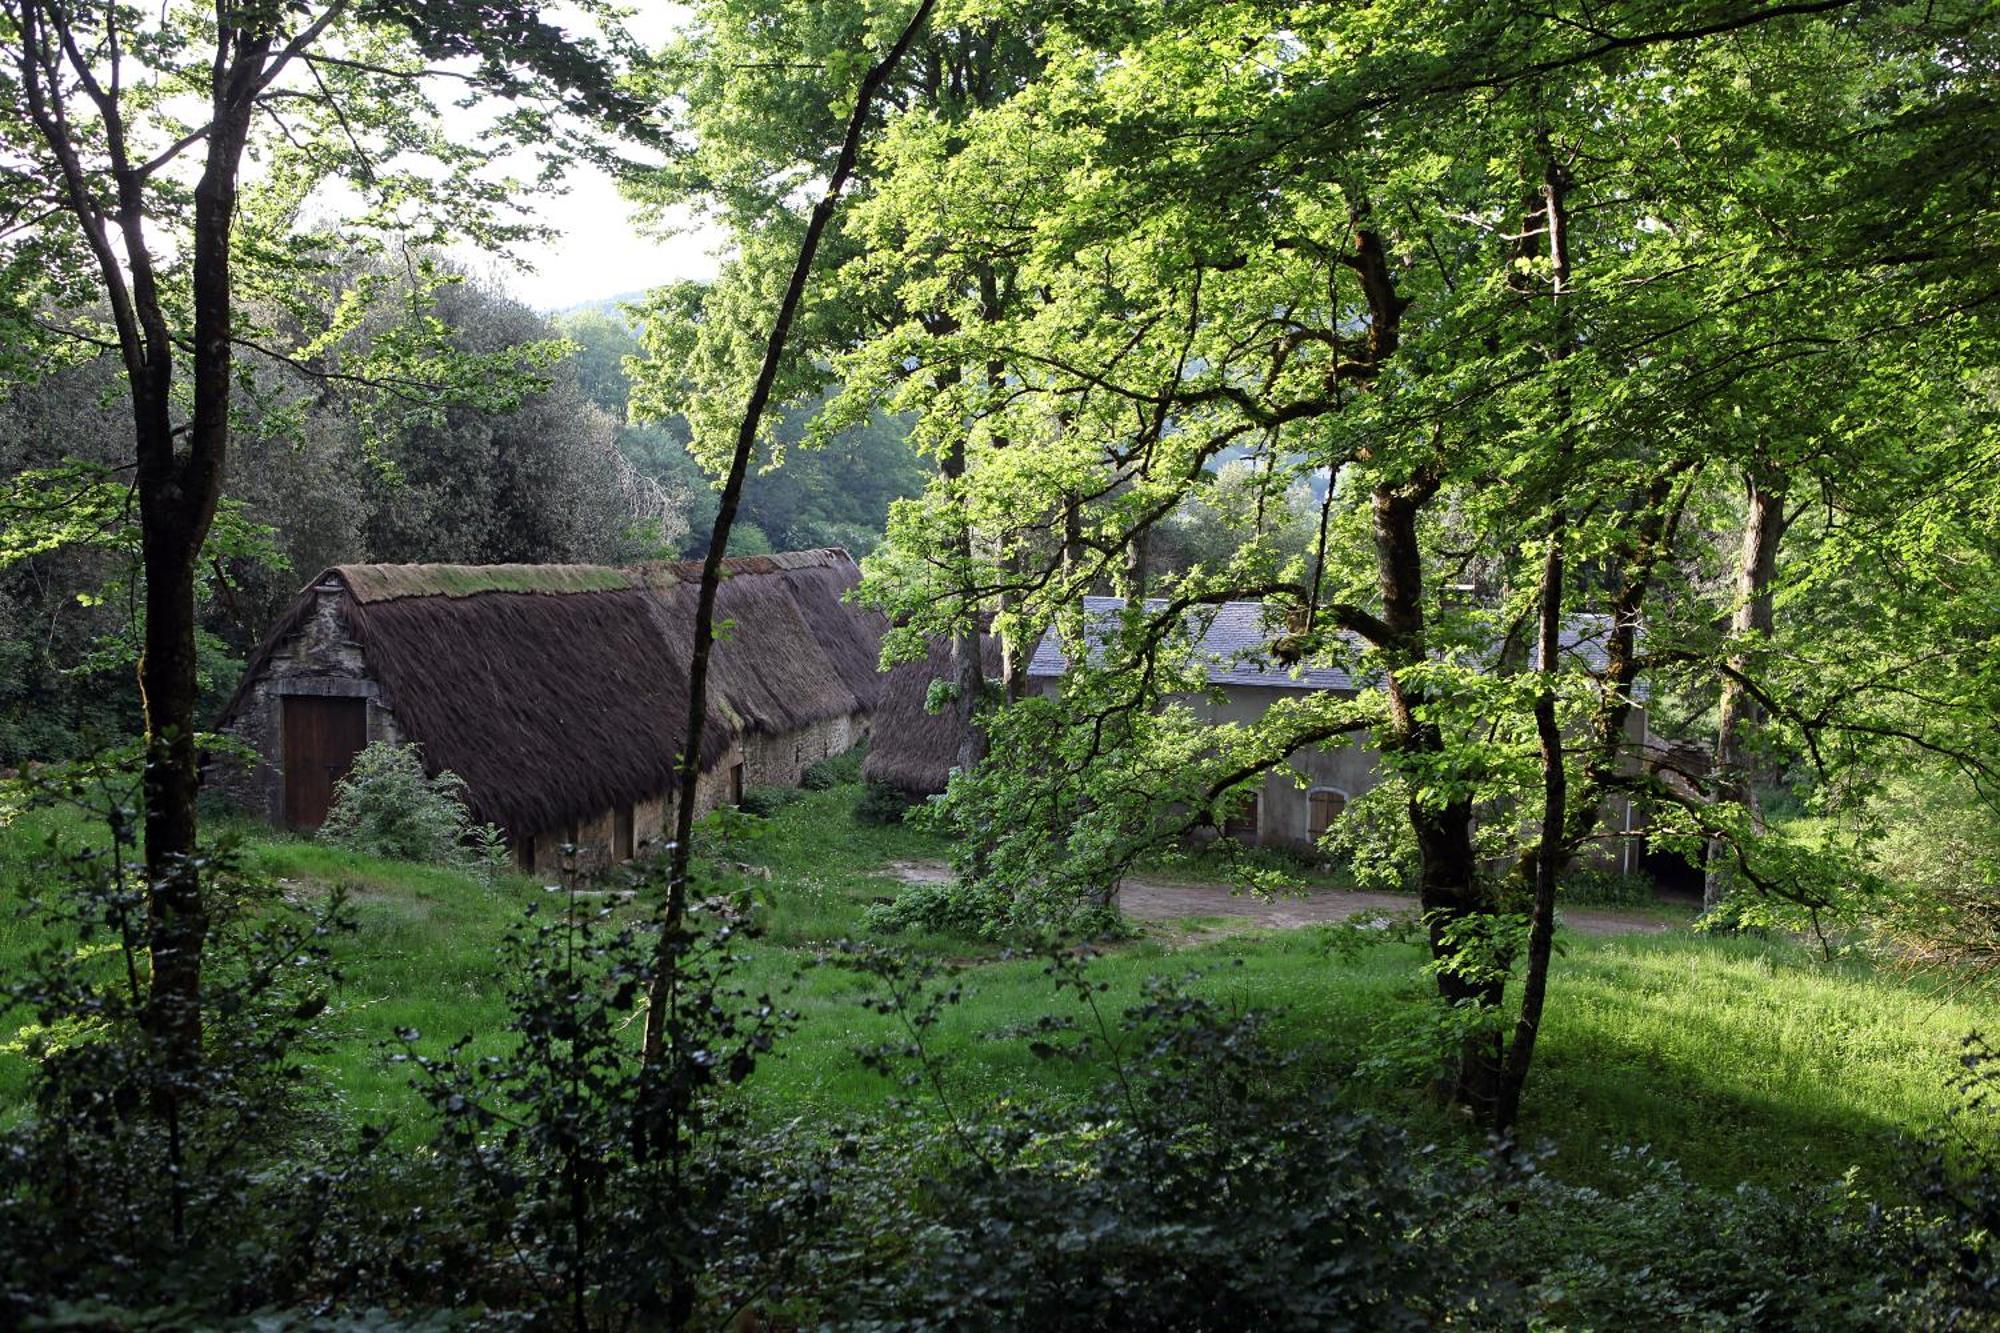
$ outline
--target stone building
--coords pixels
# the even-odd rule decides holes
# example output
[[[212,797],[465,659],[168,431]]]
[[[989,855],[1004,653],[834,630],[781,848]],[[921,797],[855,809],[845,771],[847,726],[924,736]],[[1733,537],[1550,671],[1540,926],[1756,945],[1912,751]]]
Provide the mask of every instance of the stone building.
[[[1280,699],[1302,692],[1328,691],[1350,698],[1371,685],[1337,666],[1288,667],[1273,657],[1274,638],[1283,633],[1260,602],[1231,602],[1190,612],[1194,654],[1204,669],[1208,691],[1181,699],[1199,716],[1218,725],[1253,722]],[[1348,741],[1302,749],[1270,772],[1217,832],[1256,845],[1311,849],[1352,800],[1381,782],[1380,756],[1362,734]],[[1600,836],[1582,854],[1584,860],[1607,869],[1637,871],[1642,841],[1633,802],[1621,796],[1605,802]],[[1606,625],[1582,618],[1563,633],[1560,650],[1566,665],[1600,671],[1605,663],[1602,641]],[[1047,693],[1059,689],[1069,666],[1056,634],[1043,637],[1027,667],[1030,687]],[[1085,622],[1107,623],[1124,611],[1122,598],[1085,597]],[[1628,726],[1634,770],[1647,738],[1646,710],[1635,706]]]
[[[668,828],[688,709],[688,673],[700,566],[681,562],[626,569],[597,566],[348,565],[331,567],[304,588],[248,662],[242,683],[217,727],[247,743],[256,761],[217,760],[208,779],[275,823],[306,831],[323,821],[336,783],[361,748],[372,741],[415,742],[430,772],[450,770],[464,781],[474,817],[504,830],[522,867],[551,869],[568,842],[600,862],[627,860]],[[842,600],[859,575],[845,551],[831,549],[727,559],[717,605],[718,641],[711,657],[698,813],[739,799],[748,787],[796,784],[806,767],[863,739],[881,689],[876,667],[883,622]]]

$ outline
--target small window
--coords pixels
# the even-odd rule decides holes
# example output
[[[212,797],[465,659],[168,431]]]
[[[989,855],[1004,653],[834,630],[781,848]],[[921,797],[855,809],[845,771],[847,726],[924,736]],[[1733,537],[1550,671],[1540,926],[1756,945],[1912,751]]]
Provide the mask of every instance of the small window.
[[[535,839],[531,836],[521,838],[516,842],[514,852],[514,862],[517,869],[525,873],[533,872],[536,848]]]
[[[732,805],[740,806],[743,802],[744,792],[744,765],[739,762],[731,767],[729,775],[729,798]]]
[[[1260,800],[1257,793],[1251,792],[1239,795],[1229,809],[1223,825],[1223,834],[1234,837],[1253,837],[1258,833]]]
[[[572,847],[577,846],[579,839],[579,827],[577,823],[571,822],[565,825],[564,834],[564,843]]]
[[[1309,835],[1316,844],[1345,810],[1348,800],[1346,793],[1331,789],[1316,789],[1309,793]]]
[[[625,806],[614,812],[613,847],[613,858],[618,861],[628,861],[634,857],[635,807]]]

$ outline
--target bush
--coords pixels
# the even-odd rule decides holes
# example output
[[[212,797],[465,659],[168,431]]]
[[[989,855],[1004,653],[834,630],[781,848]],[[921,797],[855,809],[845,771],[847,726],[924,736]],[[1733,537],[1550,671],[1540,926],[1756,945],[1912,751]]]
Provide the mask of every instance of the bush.
[[[748,789],[743,795],[737,807],[743,813],[759,817],[768,817],[803,799],[804,793],[798,789],[780,786],[765,786]]]
[[[323,842],[368,855],[462,868],[489,876],[506,867],[504,837],[495,828],[473,824],[466,806],[464,782],[449,770],[426,776],[418,747],[376,741],[360,751],[347,775],[335,785],[333,804],[317,836]]]
[[[1874,866],[1886,884],[1881,899],[1867,905],[1893,943],[1892,956],[1899,963],[1917,962],[1954,970],[1956,975],[1990,992],[2000,990],[2000,823],[1974,786],[1955,773],[1929,770],[1895,778],[1878,800],[1876,813],[1887,831],[1874,850]]]
[[[899,788],[886,783],[868,782],[855,808],[855,818],[864,825],[881,826],[899,824],[920,802]]]
[[[229,842],[205,845],[195,867],[208,926],[203,957],[201,1059],[182,1063],[164,1052],[149,1010],[146,888],[137,827],[139,780],[133,764],[87,762],[38,777],[32,803],[82,806],[108,834],[75,847],[52,836],[35,881],[42,896],[27,905],[46,932],[45,942],[0,978],[0,1028],[28,1070],[29,1113],[0,1134],[0,1329],[49,1320],[51,1326],[105,1328],[215,1327],[224,1318],[296,1298],[327,1181],[338,1172],[333,1100],[314,1066],[326,1047],[320,1020],[340,979],[328,960],[331,938],[352,923],[338,895],[303,910],[246,865]]]
[[[813,791],[828,790],[838,786],[858,784],[865,750],[859,745],[841,754],[830,756],[808,767],[802,775],[800,786],[806,790]]]
[[[502,947],[509,1013],[503,1055],[474,1055],[469,1034],[440,1057],[406,1056],[437,1119],[436,1139],[415,1177],[440,1191],[411,1218],[421,1231],[416,1250],[427,1258],[419,1295],[400,1283],[375,1294],[392,1306],[417,1297],[442,1309],[480,1307],[532,1317],[504,1319],[493,1327],[674,1328],[687,1327],[726,1237],[762,1251],[775,1243],[741,1195],[765,1167],[743,1127],[744,1100],[732,1094],[790,1025],[791,1015],[737,985],[736,943],[747,927],[732,911],[699,912],[672,958],[675,976],[659,1059],[648,1066],[633,1035],[653,988],[658,938],[603,904],[586,909],[573,891],[559,917],[543,918],[533,905]],[[664,895],[664,863],[634,867],[635,886],[650,896]]]
[[[1005,896],[985,887],[961,885],[956,879],[942,882],[910,884],[893,901],[870,906],[863,914],[863,924],[869,931],[881,934],[896,934],[908,931],[932,931],[976,938],[986,937],[991,923],[1004,917],[1006,910]]]
[[[1052,937],[1067,940],[1102,940],[1127,938],[1132,929],[1116,908],[1082,901],[1071,895],[1016,893],[983,881],[966,882],[955,880],[910,885],[890,903],[871,906],[863,915],[864,926],[875,933],[894,934],[912,930],[933,931],[1001,943],[1038,942]]]
[[[786,1310],[778,1324],[843,1328],[1046,1330],[1414,1329],[1459,1325],[1504,1297],[1477,1267],[1488,1256],[1459,1244],[1459,1223],[1489,1191],[1482,1166],[1445,1163],[1402,1128],[1337,1108],[1330,1096],[1304,1090],[1257,1013],[1237,1013],[1157,977],[1121,1016],[1099,1011],[1100,988],[1074,956],[1057,956],[1050,969],[1071,1000],[1021,1034],[1041,1059],[1106,1058],[1115,1078],[1079,1104],[1013,1100],[978,1121],[946,1103],[932,1119],[856,1130],[812,1164],[826,1179],[814,1237],[793,1258],[812,1303]],[[956,991],[939,992],[914,964],[850,946],[845,964],[876,976],[887,990],[868,1006],[902,1018],[911,1039],[863,1054],[873,1066],[907,1084],[947,1089],[925,1037]]]

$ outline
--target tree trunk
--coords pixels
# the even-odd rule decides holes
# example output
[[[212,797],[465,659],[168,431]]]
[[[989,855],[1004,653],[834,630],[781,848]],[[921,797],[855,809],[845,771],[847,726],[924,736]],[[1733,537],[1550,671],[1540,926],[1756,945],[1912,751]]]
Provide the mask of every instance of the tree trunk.
[[[1760,648],[1773,630],[1773,589],[1778,551],[1786,525],[1784,513],[1785,477],[1766,466],[1746,473],[1747,508],[1730,627],[1732,650],[1722,688],[1712,772],[1714,802],[1739,804],[1748,812],[1754,827],[1761,827],[1748,743],[1762,719],[1762,710],[1740,681],[1755,664],[1752,644]],[[1730,880],[1725,868],[1731,859],[1718,838],[1711,843],[1704,880],[1704,909],[1715,909],[1727,894]]]
[[[1533,859],[1534,894],[1529,931],[1527,966],[1522,988],[1521,1008],[1508,1050],[1494,1115],[1494,1129],[1504,1134],[1513,1127],[1538,1037],[1552,955],[1553,927],[1559,875],[1568,857],[1566,835],[1568,794],[1563,741],[1556,712],[1556,687],[1564,578],[1564,520],[1559,510],[1551,525],[1540,588],[1537,657],[1542,682],[1534,706],[1543,791],[1539,841]]]
[[[239,166],[252,106],[247,85],[262,71],[268,39],[244,38],[243,58],[217,78],[206,163],[194,191],[192,408],[185,451],[177,454],[169,421],[172,349],[148,265],[134,265],[133,303],[149,349],[143,374],[132,378],[146,619],[139,681],[146,725],[145,826],[151,980],[146,1017],[149,1028],[164,1044],[169,1063],[184,1068],[199,1063],[202,1051],[202,964],[208,923],[197,866],[197,703],[195,569],[219,501],[228,441],[233,362],[231,241]],[[129,250],[144,247],[133,225],[142,201],[137,177],[125,169],[119,172]]]
[[[905,55],[936,1],[921,0],[893,47],[864,74],[845,133],[840,153],[823,197],[813,209],[742,416],[702,571],[690,658],[689,703],[678,775],[674,837],[669,852],[668,885],[641,1050],[649,1090],[641,1099],[640,1122],[634,1126],[634,1141],[643,1149],[677,1150],[681,1106],[654,1104],[654,1071],[664,1056],[678,1000],[679,960],[688,943],[686,922],[693,827],[701,770],[701,751],[706,719],[708,671],[714,642],[714,612],[720,573],[755,443],[822,238],[857,161],[861,141],[877,92]],[[689,1294],[676,1290],[673,1324],[683,1326],[692,1306],[683,1308]]]
[[[951,646],[951,679],[960,740],[954,762],[961,773],[971,773],[986,756],[986,737],[977,724],[976,716],[984,686],[980,628],[976,619],[975,599],[971,588],[961,587],[959,594],[960,607],[969,622],[953,635]],[[962,435],[956,439],[941,461],[941,474],[955,487],[962,483],[967,471],[966,442]],[[954,543],[954,558],[968,580],[972,564],[972,536],[969,523],[961,523]]]
[[[1394,747],[1408,756],[1440,753],[1443,739],[1434,724],[1420,720],[1417,714],[1425,700],[1422,691],[1406,683],[1402,671],[1425,661],[1425,624],[1422,603],[1422,563],[1416,523],[1423,505],[1438,487],[1427,481],[1410,488],[1379,488],[1373,498],[1373,532],[1388,641],[1382,648],[1389,670],[1387,689]],[[1459,925],[1468,917],[1491,913],[1480,887],[1473,844],[1471,801],[1457,798],[1441,804],[1412,799],[1407,810],[1419,853],[1418,895],[1434,960],[1445,962],[1459,951]],[[1501,1069],[1498,1031],[1485,1030],[1468,1037],[1454,1072],[1438,1089],[1447,1100],[1468,1107],[1482,1122],[1490,1118],[1498,1091]],[[1436,971],[1439,998],[1454,1008],[1496,1009],[1504,995],[1502,985],[1447,966]]]
[[[1568,528],[1564,509],[1571,455],[1571,406],[1568,391],[1559,383],[1555,393],[1554,463],[1546,546],[1538,590],[1536,665],[1541,679],[1533,708],[1543,789],[1538,843],[1532,858],[1534,889],[1520,1011],[1507,1052],[1493,1115],[1493,1129],[1505,1135],[1514,1125],[1538,1038],[1552,956],[1554,919],[1559,876],[1570,856],[1568,794],[1565,747],[1556,709]],[[1575,332],[1566,300],[1571,274],[1566,205],[1568,175],[1556,158],[1547,133],[1539,137],[1545,164],[1538,202],[1524,231],[1524,246],[1532,245],[1537,232],[1545,239],[1550,272],[1549,293],[1556,329],[1550,358],[1558,369],[1574,347]]]

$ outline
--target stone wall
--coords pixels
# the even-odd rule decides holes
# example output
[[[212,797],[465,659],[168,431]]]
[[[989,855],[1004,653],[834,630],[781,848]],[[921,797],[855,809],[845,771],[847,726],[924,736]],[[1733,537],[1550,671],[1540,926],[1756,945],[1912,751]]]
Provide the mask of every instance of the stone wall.
[[[204,773],[205,784],[276,825],[284,822],[283,698],[287,696],[359,697],[367,700],[367,741],[399,743],[406,739],[389,698],[368,675],[360,647],[350,637],[340,610],[342,594],[338,583],[319,585],[311,615],[276,647],[265,668],[252,683],[222,731],[255,751],[253,760],[218,752]]]
[[[819,721],[799,730],[775,734],[746,736],[742,742],[745,789],[767,786],[797,786],[807,768],[824,759],[846,752],[867,732],[867,716],[859,713]]]
[[[341,610],[343,591],[338,583],[319,585],[311,614],[276,646],[265,669],[252,681],[223,731],[255,752],[248,758],[217,752],[205,771],[204,783],[277,826],[284,822],[283,699],[289,695],[343,696],[367,699],[367,741],[401,743],[407,739],[385,690],[370,677],[360,646],[349,636]],[[850,748],[867,733],[868,715],[856,713],[778,735],[751,735],[734,742],[698,782],[697,817],[732,801],[738,791],[760,786],[796,786],[806,767]],[[630,815],[632,853],[645,856],[662,850],[672,833],[674,794],[669,791],[652,794],[622,811],[609,809],[569,827],[547,829],[514,842],[517,868],[552,878],[564,871],[564,844],[576,846],[575,865],[593,871],[624,859],[620,814]]]

